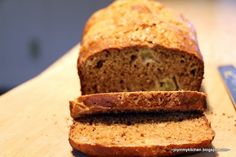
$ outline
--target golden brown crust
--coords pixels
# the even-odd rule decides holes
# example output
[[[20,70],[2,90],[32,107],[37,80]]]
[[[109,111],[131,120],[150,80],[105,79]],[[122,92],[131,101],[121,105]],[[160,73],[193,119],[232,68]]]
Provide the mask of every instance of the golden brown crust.
[[[80,54],[78,61],[78,67],[90,57],[104,50],[113,49],[121,49],[129,47],[146,47],[154,49],[165,48],[177,52],[191,55],[196,57],[203,65],[202,58],[198,45],[195,31],[191,23],[182,16],[182,15],[175,13],[154,0],[135,0],[129,1],[117,0],[109,6],[96,12],[88,21],[85,27],[82,39]]]
[[[144,92],[126,92],[108,93],[104,93],[85,95],[81,96],[75,100],[70,102],[70,112],[72,117],[75,118],[86,115],[92,114],[112,112],[126,112],[133,111],[131,112],[156,111],[204,111],[206,108],[206,94],[201,92],[189,91],[146,91]]]
[[[180,154],[186,154],[186,152],[175,152],[171,151],[174,149],[178,149],[199,148],[210,148],[211,146],[211,142],[212,140],[201,141],[200,143],[194,144],[176,145],[160,146],[140,147],[142,146],[132,147],[119,147],[113,146],[109,147],[104,145],[93,144],[95,145],[87,144],[80,144],[73,141],[73,139],[69,138],[69,141],[71,145],[74,149],[79,150],[84,153],[90,156],[96,156],[105,157],[109,156],[110,157],[115,156],[113,157],[130,156],[130,157],[137,156],[149,157],[160,156],[172,156]]]

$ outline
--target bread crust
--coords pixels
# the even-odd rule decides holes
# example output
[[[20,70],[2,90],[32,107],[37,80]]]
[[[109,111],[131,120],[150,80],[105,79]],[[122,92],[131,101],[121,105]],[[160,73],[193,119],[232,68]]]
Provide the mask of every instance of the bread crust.
[[[127,1],[117,0],[107,7],[96,12],[90,18],[85,26],[82,38],[80,54],[78,61],[78,69],[80,65],[90,57],[105,50],[112,49],[121,49],[129,47],[147,47],[153,49],[158,49],[163,48],[173,50],[173,52],[187,54],[194,56],[203,64],[202,57],[199,49],[195,30],[192,24],[180,14],[178,14],[159,3],[153,0],[137,0]]]
[[[69,139],[69,141],[71,145],[74,149],[79,150],[84,153],[90,156],[94,156],[107,157],[107,156],[112,157],[112,156],[117,157],[127,156],[131,157],[136,156],[148,157],[161,156],[172,156],[180,154],[187,154],[187,152],[174,152],[171,150],[175,149],[198,148],[210,148],[211,146],[211,141],[213,140],[208,140],[202,141],[199,143],[194,144],[176,145],[161,146],[159,145],[147,147],[136,146],[132,147],[128,147],[108,146],[96,144],[82,144],[76,143],[72,140],[74,139]]]
[[[203,112],[206,108],[206,94],[201,92],[189,91],[145,91],[143,92],[126,92],[106,93],[102,93],[86,95],[83,95],[73,101],[70,101],[70,113],[73,118],[76,118],[82,116],[101,113],[114,112],[126,112],[133,111],[131,112],[162,111],[183,111],[181,112],[188,111],[198,111]]]

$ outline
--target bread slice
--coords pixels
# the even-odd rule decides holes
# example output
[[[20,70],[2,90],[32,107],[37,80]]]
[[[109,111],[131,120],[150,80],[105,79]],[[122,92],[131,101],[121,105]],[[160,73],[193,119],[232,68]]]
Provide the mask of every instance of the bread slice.
[[[145,114],[136,114],[110,115],[104,115],[85,117],[77,119],[71,127],[69,135],[69,141],[72,147],[90,156],[166,156],[185,153],[185,151],[179,149],[187,149],[196,148],[198,151],[202,148],[207,148],[211,146],[211,143],[214,137],[214,133],[209,123],[204,115],[200,113],[169,113],[167,114],[163,113],[157,114],[153,113]]]
[[[198,45],[196,34],[192,24],[181,15],[176,13],[157,2],[153,0],[117,0],[107,7],[94,13],[85,26],[81,44],[80,54],[78,60],[78,71],[81,83],[82,94],[101,93],[113,92],[134,91],[173,90],[199,90],[203,79],[204,67],[202,57]]]
[[[127,112],[131,111],[134,112],[167,111],[204,111],[206,108],[206,94],[201,92],[191,91],[146,91],[144,92],[128,92],[106,93],[93,94],[87,95],[83,95],[73,101],[70,101],[70,112],[72,117],[75,118],[81,116],[92,114],[114,112]]]

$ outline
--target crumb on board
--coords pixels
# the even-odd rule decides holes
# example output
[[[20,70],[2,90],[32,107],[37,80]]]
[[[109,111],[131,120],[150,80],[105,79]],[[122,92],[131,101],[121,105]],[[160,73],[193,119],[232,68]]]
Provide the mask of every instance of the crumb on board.
[[[225,116],[225,113],[222,113],[223,116]]]
[[[69,117],[65,117],[66,121],[69,121],[71,119]]]

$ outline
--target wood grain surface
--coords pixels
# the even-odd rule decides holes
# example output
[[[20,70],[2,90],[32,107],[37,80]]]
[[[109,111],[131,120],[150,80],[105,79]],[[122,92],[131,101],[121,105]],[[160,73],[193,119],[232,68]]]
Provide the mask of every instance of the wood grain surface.
[[[69,108],[68,101],[80,95],[80,90],[79,79],[77,75],[76,64],[79,48],[79,43],[64,56],[42,73],[30,80],[8,92],[0,97],[0,157],[48,157],[61,156],[65,157],[82,156],[84,155],[72,150],[68,142],[68,132],[71,121],[69,114]],[[218,65],[228,64],[232,64],[236,66],[236,50],[235,46],[236,40],[235,36],[236,32],[236,8],[234,2],[211,1],[207,3],[200,1],[193,3],[185,1],[164,1],[165,4],[185,14],[195,24],[198,34],[199,42],[205,61],[205,77],[203,85],[203,89],[208,95],[208,110],[206,113],[216,134],[213,145],[216,149],[228,148],[228,151],[220,151],[213,153],[200,153],[192,155],[192,157],[209,156],[217,156],[232,157],[236,156],[236,117],[235,110],[231,102],[217,69]]]

